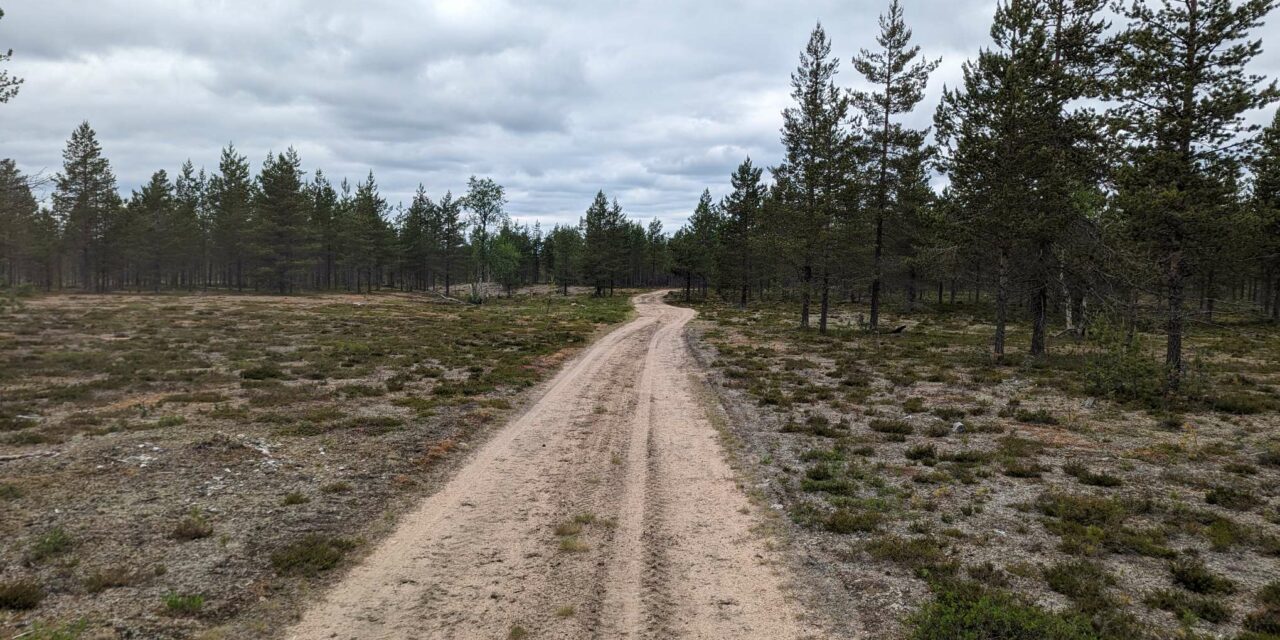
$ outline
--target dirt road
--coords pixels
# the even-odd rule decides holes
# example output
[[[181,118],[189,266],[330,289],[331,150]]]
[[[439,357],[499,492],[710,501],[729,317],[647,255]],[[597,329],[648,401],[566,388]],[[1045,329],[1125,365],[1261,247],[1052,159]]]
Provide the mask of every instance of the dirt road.
[[[598,341],[558,374],[528,411],[498,432],[446,486],[405,517],[398,529],[285,634],[290,638],[390,639],[429,638],[631,638],[784,639],[813,637],[795,603],[785,595],[785,568],[752,527],[759,523],[728,466],[708,414],[691,380],[697,369],[681,335],[694,311],[664,305],[658,293],[636,297],[638,317]]]

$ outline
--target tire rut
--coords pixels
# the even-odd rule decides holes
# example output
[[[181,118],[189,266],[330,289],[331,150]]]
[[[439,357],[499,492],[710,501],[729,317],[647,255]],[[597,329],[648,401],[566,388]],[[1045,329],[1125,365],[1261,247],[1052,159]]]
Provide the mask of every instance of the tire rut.
[[[286,635],[291,638],[505,638],[518,626],[537,638],[798,638],[812,635],[797,605],[785,594],[785,576],[762,540],[753,533],[749,503],[733,479],[704,406],[695,398],[690,377],[697,369],[681,336],[693,311],[664,305],[658,293],[636,297],[637,318],[600,339],[546,384],[540,398],[487,442],[448,484],[405,517],[394,533],[338,583]]]

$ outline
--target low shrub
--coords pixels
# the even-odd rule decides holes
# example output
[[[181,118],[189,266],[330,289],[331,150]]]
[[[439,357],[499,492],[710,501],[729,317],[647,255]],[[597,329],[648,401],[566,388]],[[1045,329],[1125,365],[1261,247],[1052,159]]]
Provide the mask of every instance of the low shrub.
[[[934,599],[909,618],[910,638],[914,640],[954,640],[959,639],[992,640],[1096,640],[1098,636],[1083,616],[1055,613],[1041,608],[1005,591],[984,588],[972,583],[947,586],[935,594]]]
[[[183,541],[194,540],[209,537],[213,531],[212,526],[198,509],[194,509],[179,522],[171,534],[172,539]]]
[[[1157,590],[1147,595],[1143,600],[1149,607],[1171,612],[1181,619],[1192,617],[1216,624],[1228,621],[1231,617],[1231,609],[1218,600],[1177,590]]]
[[[873,431],[880,433],[903,435],[911,435],[914,431],[912,426],[904,421],[898,420],[874,419],[869,422],[869,428]]]
[[[343,538],[334,538],[317,534],[309,534],[303,538],[271,554],[271,564],[280,574],[312,576],[335,567],[341,560],[345,553],[357,546],[357,542]]]
[[[1236,586],[1232,581],[1212,573],[1201,560],[1194,558],[1183,558],[1170,563],[1170,572],[1175,583],[1189,591],[1200,594],[1219,594],[1228,595],[1236,592]]]
[[[884,515],[874,511],[855,511],[847,509],[839,509],[828,516],[825,525],[827,530],[836,533],[844,534],[874,532],[883,521]]]
[[[1245,489],[1238,489],[1233,487],[1219,486],[1213,488],[1206,492],[1205,501],[1210,504],[1237,511],[1248,511],[1261,504],[1261,500],[1251,492]]]
[[[36,608],[46,595],[44,590],[36,581],[29,579],[19,579],[12,581],[0,582],[0,609],[15,610],[27,610]]]
[[[203,595],[193,594],[183,594],[171,593],[166,595],[164,601],[166,610],[172,614],[187,615],[198,613],[204,607],[205,599]]]

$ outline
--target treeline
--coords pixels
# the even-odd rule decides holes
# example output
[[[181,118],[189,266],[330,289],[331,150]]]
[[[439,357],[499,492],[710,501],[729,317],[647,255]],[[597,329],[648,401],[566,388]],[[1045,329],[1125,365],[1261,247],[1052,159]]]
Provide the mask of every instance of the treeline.
[[[1119,9],[1122,25],[1111,24],[1105,0],[1005,0],[997,6],[989,45],[964,65],[961,85],[945,88],[930,131],[907,128],[900,119],[918,106],[937,60],[923,59],[896,0],[881,21],[875,45],[851,57],[866,90],[849,90],[837,82],[840,63],[821,24],[814,30],[791,79],[793,105],[783,113],[784,156],[766,185],[761,170],[746,160],[731,177],[732,193],[718,204],[705,192],[690,219],[672,238],[673,263],[689,294],[711,288],[743,305],[756,296],[786,296],[798,301],[800,326],[809,327],[816,309],[818,331],[828,330],[830,301],[839,295],[868,304],[864,327],[876,332],[889,291],[908,312],[921,303],[983,302],[990,305],[994,355],[1004,357],[1006,325],[1016,317],[1029,323],[1031,357],[1047,353],[1051,317],[1080,335],[1103,318],[1132,344],[1137,329],[1161,329],[1166,335],[1166,389],[1178,388],[1185,369],[1182,340],[1188,322],[1211,322],[1226,304],[1234,314],[1280,319],[1280,114],[1265,131],[1245,124],[1243,115],[1276,101],[1277,89],[1246,69],[1262,45],[1253,35],[1276,3],[1270,0],[1139,0]],[[948,181],[940,193],[929,186],[939,173]]]
[[[0,160],[0,284],[47,289],[78,288],[95,291],[226,289],[289,293],[305,289],[367,291],[375,289],[439,290],[447,295],[464,282],[473,298],[484,296],[483,283],[497,283],[509,291],[527,283],[588,284],[599,293],[612,293],[613,287],[664,284],[669,276],[667,244],[658,220],[645,227],[627,217],[618,203],[598,194],[579,225],[557,226],[545,233],[540,226],[515,224],[505,211],[505,190],[491,179],[471,177],[465,194],[456,198],[450,191],[433,201],[421,185],[408,207],[392,207],[381,195],[372,173],[353,187],[345,180],[335,186],[321,170],[308,177],[295,150],[267,156],[255,177],[247,158],[228,145],[211,176],[187,161],[173,178],[162,169],[127,199],[120,197],[114,175],[92,128],[85,122],[73,132],[63,154],[63,170],[53,177],[49,205],[41,207],[33,192],[32,178],[23,175],[12,160]]]

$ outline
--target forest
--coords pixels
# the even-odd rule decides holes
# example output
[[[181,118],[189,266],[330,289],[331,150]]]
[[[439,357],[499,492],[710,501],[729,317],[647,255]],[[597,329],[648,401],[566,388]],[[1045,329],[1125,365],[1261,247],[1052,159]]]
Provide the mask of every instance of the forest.
[[[108,159],[88,122],[71,133],[61,171],[47,179],[22,174],[11,159],[0,164],[0,281],[13,288],[108,290],[248,289],[286,294],[302,290],[441,289],[447,296],[458,283],[587,285],[602,295],[619,286],[679,285],[737,300],[786,299],[798,303],[798,326],[827,331],[832,296],[869,304],[863,327],[878,332],[882,307],[890,297],[911,309],[928,303],[991,302],[992,353],[1003,357],[1007,322],[1026,320],[1032,329],[1028,353],[1035,358],[1047,351],[1052,321],[1079,336],[1101,321],[1128,333],[1150,326],[1166,333],[1168,386],[1178,387],[1184,368],[1183,333],[1224,313],[1275,321],[1280,310],[1280,115],[1264,130],[1244,118],[1277,100],[1276,86],[1248,70],[1263,45],[1256,33],[1274,4],[1270,0],[1144,3],[1112,8],[1102,0],[1047,0],[1000,4],[985,49],[963,67],[963,84],[945,89],[930,130],[910,129],[899,121],[918,108],[938,60],[922,57],[896,1],[882,18],[876,44],[851,58],[862,89],[842,87],[831,41],[820,24],[815,28],[791,78],[793,105],[783,113],[783,158],[765,170],[748,158],[733,172],[726,197],[702,193],[685,226],[668,237],[657,220],[643,226],[600,191],[576,225],[528,226],[510,221],[503,187],[491,178],[471,178],[464,194],[433,197],[421,186],[409,206],[388,204],[371,173],[362,182],[334,184],[320,169],[308,174],[293,149],[267,156],[254,176],[248,159],[228,145],[213,172],[184,163],[174,176],[161,169],[128,197],[121,196]],[[52,192],[42,201],[33,192],[47,184]]]

